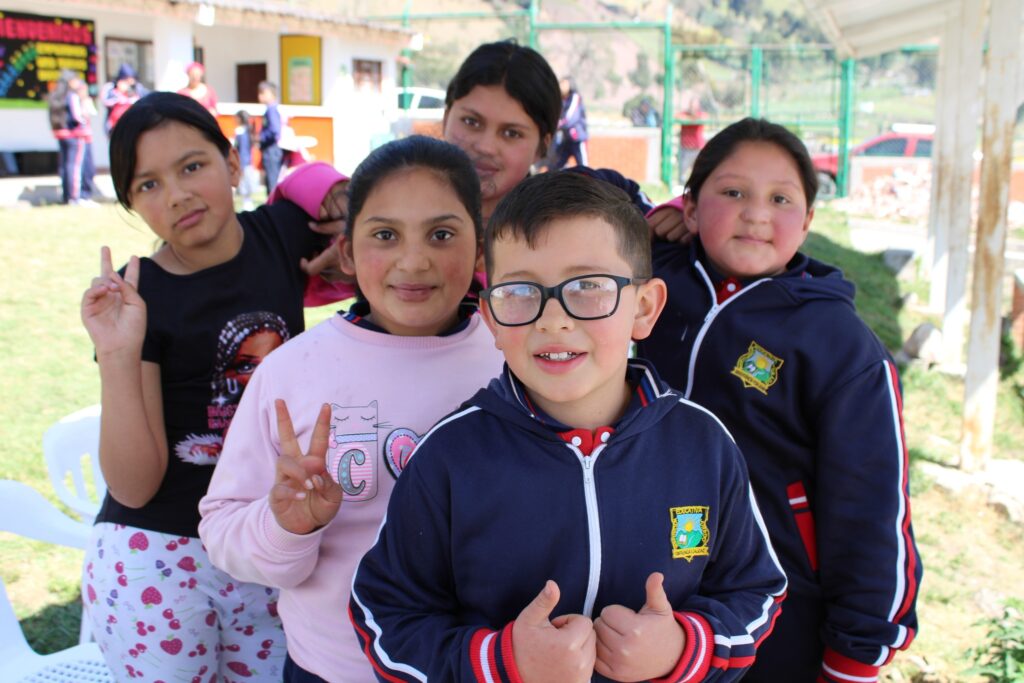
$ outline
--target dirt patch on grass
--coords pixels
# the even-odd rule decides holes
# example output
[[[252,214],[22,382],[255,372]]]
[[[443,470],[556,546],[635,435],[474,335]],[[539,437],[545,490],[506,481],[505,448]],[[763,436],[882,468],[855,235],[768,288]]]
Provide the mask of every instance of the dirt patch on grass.
[[[898,654],[883,680],[943,682],[980,680],[967,677],[962,673],[970,664],[966,652],[985,641],[985,627],[977,623],[983,618],[1000,615],[1002,605],[1008,597],[1024,598],[1024,528],[1010,522],[987,504],[987,493],[979,489],[969,489],[954,495],[923,481],[915,481],[912,509],[916,540],[926,570],[918,601],[919,633],[909,652]]]

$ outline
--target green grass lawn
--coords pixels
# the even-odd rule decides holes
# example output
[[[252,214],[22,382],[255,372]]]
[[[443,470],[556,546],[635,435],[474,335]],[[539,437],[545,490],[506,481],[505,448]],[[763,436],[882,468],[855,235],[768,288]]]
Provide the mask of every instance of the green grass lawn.
[[[116,263],[123,263],[130,254],[149,254],[155,238],[138,221],[109,205],[93,209],[66,207],[0,210],[0,274],[0,353],[6,360],[0,367],[0,425],[0,477],[25,481],[55,501],[41,456],[41,435],[58,418],[99,400],[99,383],[89,340],[79,321],[79,299],[98,269],[100,245],[110,245]],[[920,604],[922,635],[911,651],[953,674],[964,668],[963,650],[981,639],[983,630],[972,625],[981,614],[974,604],[973,580],[995,588],[1001,596],[1024,597],[1024,536],[985,508],[938,493],[916,472],[913,479],[915,523],[927,572]],[[76,641],[79,615],[78,592],[81,552],[30,542],[0,532],[0,573],[32,645],[42,652],[64,648]],[[819,208],[806,249],[814,256],[837,264],[858,284],[857,308],[888,346],[896,347],[925,316],[900,308],[900,299],[910,289],[922,290],[922,283],[898,283],[876,256],[851,249],[845,216],[826,206]],[[950,463],[959,437],[962,381],[911,367],[903,372],[907,434],[913,458]],[[1024,370],[1006,371],[1001,386],[996,457],[1019,458],[1024,440]],[[307,320],[314,322],[326,317],[336,307],[308,310]],[[950,541],[965,534],[983,551],[972,554],[964,543]]]

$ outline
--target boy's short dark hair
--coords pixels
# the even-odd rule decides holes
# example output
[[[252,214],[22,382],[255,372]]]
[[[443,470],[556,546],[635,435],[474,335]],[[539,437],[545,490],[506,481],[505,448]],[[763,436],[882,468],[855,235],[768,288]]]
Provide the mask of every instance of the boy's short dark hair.
[[[258,85],[258,92],[269,91],[272,95],[277,96],[277,86],[273,83],[269,81],[263,80]]]
[[[494,243],[502,238],[523,239],[532,249],[540,236],[554,220],[584,216],[603,220],[612,227],[616,235],[618,253],[631,267],[633,277],[650,277],[652,268],[649,230],[645,219],[636,208],[626,193],[610,184],[582,174],[564,171],[535,175],[519,183],[500,201],[488,222],[484,235],[484,251],[488,281],[493,277],[494,257]]]
[[[544,148],[544,138],[555,133],[561,113],[562,100],[558,80],[545,58],[533,49],[518,45],[513,39],[479,45],[463,62],[449,84],[446,93],[445,106],[448,111],[454,102],[466,96],[477,86],[501,85],[511,97],[519,103],[538,128],[541,140],[540,145]],[[542,156],[547,150],[542,149],[538,151]]]

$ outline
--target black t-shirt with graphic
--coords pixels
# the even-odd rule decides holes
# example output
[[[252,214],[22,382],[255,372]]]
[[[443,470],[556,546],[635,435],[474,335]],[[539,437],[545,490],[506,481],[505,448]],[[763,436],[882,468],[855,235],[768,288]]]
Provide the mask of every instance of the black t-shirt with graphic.
[[[325,246],[325,238],[307,229],[309,217],[291,202],[281,202],[237,215],[245,233],[240,251],[231,261],[188,275],[171,275],[149,258],[141,259],[139,291],[147,306],[147,329],[141,357],[160,366],[165,427],[168,441],[168,466],[156,495],[143,507],[136,509],[123,506],[107,493],[96,522],[112,522],[181,536],[198,537],[198,502],[207,490],[226,432],[248,379],[265,355],[304,329],[303,302],[305,279],[298,262]]]

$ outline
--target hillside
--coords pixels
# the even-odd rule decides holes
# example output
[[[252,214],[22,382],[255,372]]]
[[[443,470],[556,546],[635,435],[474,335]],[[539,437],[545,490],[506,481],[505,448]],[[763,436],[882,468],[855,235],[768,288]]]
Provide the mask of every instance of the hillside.
[[[613,29],[594,31],[541,30],[538,45],[558,74],[573,74],[592,112],[618,117],[625,102],[646,93],[660,103],[663,68],[662,35],[658,30]],[[725,45],[823,43],[825,39],[808,20],[802,4],[795,0],[673,0],[673,41],[679,44]],[[525,44],[528,38],[525,17],[487,19],[467,18],[413,20],[412,27],[424,34],[424,49],[413,56],[413,85],[444,88],[463,57],[481,42],[513,37]],[[540,6],[540,20],[545,23],[659,21],[665,18],[669,0],[624,0],[616,3],[603,0],[544,0]],[[502,0],[412,0],[411,14],[506,12],[523,9],[527,3]],[[304,0],[302,6],[341,12],[351,17],[400,16],[407,0],[358,0],[342,3],[325,0]]]

